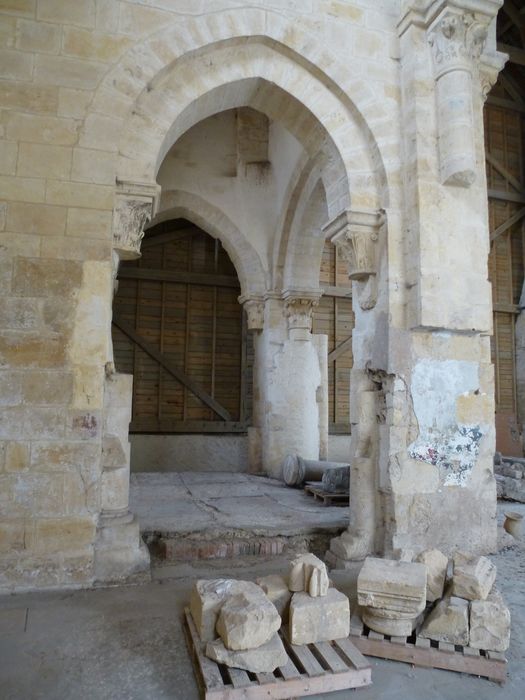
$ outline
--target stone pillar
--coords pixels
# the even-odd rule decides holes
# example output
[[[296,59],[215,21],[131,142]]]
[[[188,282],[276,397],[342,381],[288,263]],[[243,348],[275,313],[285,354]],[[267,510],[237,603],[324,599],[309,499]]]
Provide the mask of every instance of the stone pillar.
[[[312,334],[312,341],[317,351],[320,371],[321,382],[316,394],[318,408],[319,420],[319,460],[328,460],[329,442],[329,391],[328,368],[328,336],[324,334]]]
[[[469,12],[457,7],[446,7],[431,24],[428,30],[428,40],[432,48],[435,82],[441,184],[469,187],[475,180],[477,172],[475,141],[472,127],[474,118],[473,95],[473,71],[484,47],[488,25],[487,21],[479,21],[473,12]]]
[[[254,403],[254,423],[260,432],[261,460],[263,471],[272,477],[281,478],[281,466],[284,459],[289,453],[299,453],[308,459],[318,459],[320,450],[319,411],[317,401],[317,392],[321,382],[318,354],[311,335],[311,316],[313,306],[318,303],[321,294],[320,290],[286,290],[282,293],[266,294],[264,302],[264,323],[255,340]]]
[[[110,374],[106,377],[104,403],[104,424],[102,444],[101,505],[95,549],[95,581],[108,583],[124,580],[148,579],[150,574],[150,561],[148,549],[141,538],[138,521],[129,510],[130,455],[129,433],[129,423],[131,419],[131,408],[133,375]]]
[[[489,337],[492,323],[492,302],[487,267],[489,245],[482,109],[487,77],[478,67],[491,64],[490,77],[494,78],[498,55],[486,56],[485,39],[487,30],[501,4],[500,0],[406,1],[399,27],[404,158],[402,179],[404,184],[403,238],[398,241],[389,240],[387,275],[394,279],[402,270],[402,315],[394,308],[390,291],[388,314],[399,319],[388,328],[386,373],[371,378],[381,384],[382,411],[378,411],[379,441],[375,529],[382,534],[375,547],[382,552],[398,548],[422,549],[433,545],[448,553],[460,549],[480,554],[496,549],[496,493],[492,467],[494,448],[494,386]]]
[[[129,425],[131,418],[133,376],[115,373],[113,362],[107,362],[104,390],[104,412],[102,446],[102,464],[100,502],[101,507],[95,545],[94,574],[95,582],[108,583],[128,580],[141,580],[150,578],[150,559],[148,550],[141,538],[138,522],[129,509],[130,458]],[[155,213],[160,189],[156,183],[119,182],[116,189],[113,216],[113,273],[115,293],[119,261],[140,257],[140,248],[145,226]]]
[[[380,353],[374,352],[371,346],[381,344],[376,304],[378,300],[378,275],[381,252],[385,247],[385,215],[384,211],[362,210],[346,210],[324,228],[325,234],[337,248],[341,258],[347,261],[349,279],[353,280],[353,296],[356,321],[353,338],[354,364],[351,375],[350,420],[352,427],[352,435],[350,457],[350,527],[342,536],[334,539],[327,555],[329,562],[337,566],[344,566],[348,560],[362,559],[374,551],[377,532],[377,507],[379,436],[378,427],[379,393],[370,368],[385,363]]]
[[[243,306],[246,316],[247,330],[253,334],[254,352],[254,363],[252,383],[253,389],[252,420],[252,424],[248,429],[248,456],[249,462],[248,469],[249,473],[262,473],[263,469],[261,436],[262,414],[261,396],[259,384],[259,377],[258,364],[260,360],[260,336],[264,326],[265,301],[260,295],[241,295],[238,300]]]

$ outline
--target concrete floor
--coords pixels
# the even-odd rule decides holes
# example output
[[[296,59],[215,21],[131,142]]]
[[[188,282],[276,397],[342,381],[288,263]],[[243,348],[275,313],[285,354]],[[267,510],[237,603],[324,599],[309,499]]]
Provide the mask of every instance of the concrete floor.
[[[328,530],[336,532],[348,525],[348,510],[340,507],[325,507],[302,490],[288,487],[282,481],[254,475],[223,472],[172,472],[168,473],[137,473],[131,475],[130,496],[130,508],[138,517],[142,532],[163,532],[180,535],[201,532],[229,532],[236,530],[261,535],[265,534],[290,536]]]
[[[80,591],[13,595],[0,598],[0,699],[5,700],[169,700],[198,700],[199,696],[181,628],[181,612],[188,599],[193,581],[198,578],[224,576],[252,579],[261,574],[287,570],[284,558],[264,559],[253,557],[249,559],[166,566],[153,571],[154,581],[142,586]],[[371,659],[373,687],[317,696],[318,700],[341,700],[353,697],[363,700],[420,700],[523,700],[525,684],[525,546],[521,544],[492,557],[498,568],[498,584],[510,605],[513,617],[511,647],[509,651],[509,680],[503,688],[484,679],[449,672],[414,668],[405,664]],[[344,590],[352,587],[356,572],[332,572],[335,584]],[[499,510],[516,510],[525,513],[525,505],[503,504]]]

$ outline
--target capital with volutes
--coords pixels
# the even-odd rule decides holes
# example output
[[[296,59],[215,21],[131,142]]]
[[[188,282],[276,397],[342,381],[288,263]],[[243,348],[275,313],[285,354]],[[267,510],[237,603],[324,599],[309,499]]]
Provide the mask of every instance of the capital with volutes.
[[[113,248],[121,260],[137,259],[141,255],[140,248],[145,226],[155,215],[161,188],[155,183],[140,183],[125,181],[119,181],[117,185],[113,215]]]

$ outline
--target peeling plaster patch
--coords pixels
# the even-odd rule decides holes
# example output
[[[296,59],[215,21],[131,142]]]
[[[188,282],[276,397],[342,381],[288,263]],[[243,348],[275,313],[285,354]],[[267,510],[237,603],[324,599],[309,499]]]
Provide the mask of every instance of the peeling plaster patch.
[[[419,426],[419,436],[408,448],[409,456],[439,467],[444,485],[453,485],[466,486],[471,471],[475,464],[479,451],[479,444],[485,432],[484,426],[477,424],[458,423],[456,415],[456,402],[459,397],[479,390],[478,365],[472,362],[450,360],[446,361],[422,360],[415,367],[412,379],[412,394],[414,410]]]

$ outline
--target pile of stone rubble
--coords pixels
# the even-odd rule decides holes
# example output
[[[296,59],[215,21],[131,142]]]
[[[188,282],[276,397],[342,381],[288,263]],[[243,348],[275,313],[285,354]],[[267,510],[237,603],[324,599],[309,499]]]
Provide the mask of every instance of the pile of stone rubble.
[[[361,607],[361,619],[370,629],[383,634],[402,637],[410,636],[415,629],[419,636],[432,640],[490,651],[504,652],[508,647],[510,640],[510,613],[494,583],[496,578],[496,568],[487,557],[472,557],[456,552],[450,567],[448,558],[438,550],[429,550],[419,554],[413,562],[411,553],[403,552],[400,560],[391,560],[367,558],[358,577],[358,602]]]
[[[256,673],[270,672],[287,663],[287,654],[279,632],[284,625],[283,634],[294,646],[347,638],[350,630],[350,606],[348,597],[332,586],[324,563],[313,554],[304,554],[291,561],[288,576],[269,575],[254,582],[224,579],[198,580],[192,591],[190,603],[191,614],[201,641],[206,643],[205,654],[216,662]],[[510,639],[510,613],[495,585],[496,567],[486,558],[456,553],[452,562],[439,550],[427,550],[417,555],[405,550],[398,553],[398,559],[367,558],[359,574],[357,594],[360,614],[364,623],[373,631],[396,637],[409,637],[414,633],[427,639],[489,651],[503,652],[508,648]]]
[[[273,575],[258,579],[256,583],[246,581],[219,579],[197,581],[192,591],[190,603],[191,614],[201,640],[206,643],[206,655],[219,663],[257,673],[271,672],[286,663],[287,655],[278,632],[282,625],[287,626],[287,637],[292,644],[305,644],[348,637],[350,625],[350,607],[348,597],[330,586],[325,564],[313,554],[304,554],[291,561],[288,577]]]
[[[494,461],[494,467],[497,489],[497,494],[498,498],[525,503],[525,459],[501,457],[497,452]]]

